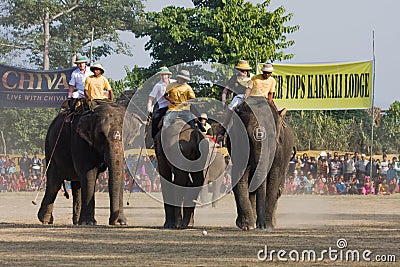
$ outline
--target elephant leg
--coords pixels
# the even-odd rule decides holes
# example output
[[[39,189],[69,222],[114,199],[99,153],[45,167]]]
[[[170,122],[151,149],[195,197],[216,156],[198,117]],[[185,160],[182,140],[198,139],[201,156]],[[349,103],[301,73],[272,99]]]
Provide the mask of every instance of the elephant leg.
[[[266,230],[271,231],[275,228],[276,224],[276,216],[277,202],[279,197],[280,197],[283,190],[284,182],[284,178],[284,174],[280,168],[272,166],[267,178],[266,193]]]
[[[127,225],[127,220],[124,213],[123,204],[123,181],[120,186],[119,201],[119,215],[117,221],[120,225]]]
[[[165,215],[165,221],[163,227],[166,228],[175,228],[175,214],[174,207],[170,204],[174,203],[173,200],[173,193],[172,174],[171,170],[168,164],[163,160],[159,158],[158,159],[158,168],[161,178],[160,183],[161,181],[161,189],[163,198]]]
[[[41,206],[39,210],[37,215],[40,222],[44,224],[53,224],[54,220],[52,212],[54,207],[54,202],[61,187],[62,181],[63,180],[59,179],[57,173],[55,172],[54,165],[51,165],[47,173],[47,180],[45,194],[43,199],[41,203]]]
[[[117,225],[115,224],[123,225],[127,225],[127,220],[124,214],[123,207],[123,183],[122,174],[119,170],[115,170],[109,167],[109,180],[108,185],[109,183],[110,205],[110,210],[109,225]]]
[[[186,203],[184,202],[187,192],[188,191],[184,189],[187,187],[189,179],[189,174],[186,172],[176,168],[174,168],[174,182],[175,186],[173,192],[174,190],[174,201],[173,203],[174,207],[175,225],[178,229],[188,227],[182,222],[186,221],[186,225],[190,219],[190,212],[185,209],[186,205],[194,206],[193,199],[194,198],[190,199],[191,203],[189,203],[189,198]],[[185,215],[186,219],[182,216]],[[195,198],[197,199],[198,194]]]
[[[203,188],[201,187],[204,183],[204,176],[202,170],[201,172],[197,172],[191,173],[192,183],[188,178],[187,182],[187,186],[186,184],[188,190],[185,190],[185,193],[183,201],[183,215],[182,228],[184,228],[193,227],[194,223],[194,216],[195,206],[194,201],[198,198],[200,191]]]
[[[71,185],[73,198],[73,224],[76,225],[78,224],[81,211],[81,186],[79,181],[71,181]]]
[[[96,221],[94,217],[95,209],[94,211],[95,205],[95,200],[94,195],[96,179],[98,170],[94,168],[89,170],[81,181],[81,185],[82,189],[81,190],[82,202],[80,218],[78,223],[81,225],[96,225]]]
[[[266,225],[266,180],[264,180],[264,181],[256,191],[255,193],[256,197],[256,203],[254,211],[255,211],[256,219],[256,227],[261,230],[265,230],[267,226]]]
[[[253,211],[251,203],[249,196],[248,179],[249,175],[249,167],[247,167],[242,177],[234,187],[233,190],[235,198],[237,209],[237,214],[236,225],[241,229],[246,231],[255,229],[254,228],[255,223]]]

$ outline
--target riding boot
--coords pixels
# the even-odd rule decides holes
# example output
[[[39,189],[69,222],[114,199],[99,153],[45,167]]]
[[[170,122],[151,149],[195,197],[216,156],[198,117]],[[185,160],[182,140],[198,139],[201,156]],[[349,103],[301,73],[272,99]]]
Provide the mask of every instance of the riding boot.
[[[229,124],[231,120],[233,113],[233,111],[229,109],[226,110],[226,115],[224,119],[224,122],[222,124],[223,128],[218,132],[217,136],[219,136],[223,137],[228,129]]]
[[[70,98],[68,100],[68,108],[69,106],[68,110],[65,120],[66,123],[71,123],[73,118],[73,114],[75,110],[76,103],[76,99]]]

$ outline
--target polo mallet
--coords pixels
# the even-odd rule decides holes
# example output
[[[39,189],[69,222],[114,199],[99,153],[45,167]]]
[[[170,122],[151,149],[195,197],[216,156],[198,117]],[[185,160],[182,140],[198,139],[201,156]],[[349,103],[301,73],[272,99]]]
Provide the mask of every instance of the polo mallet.
[[[137,162],[134,174],[132,177],[133,178],[132,181],[132,187],[133,185],[133,184],[137,171],[140,161],[141,155],[143,148],[143,146],[141,146],[141,147],[138,158],[138,162]],[[127,206],[131,205],[130,204],[130,202],[129,202],[132,190],[132,188],[130,188],[130,190],[127,202]]]
[[[134,175],[132,177],[132,182],[134,182],[135,176],[136,178],[137,171],[140,161],[143,148],[143,146],[141,146],[138,158],[138,161],[136,165]],[[146,124],[147,125],[149,125],[151,119],[152,113],[149,113],[147,117]],[[130,204],[130,202],[129,202],[132,191],[132,189],[131,188],[128,196],[127,205],[128,207]],[[145,138],[146,140],[147,134],[146,132],[144,140]],[[133,185],[133,183],[131,184]]]
[[[32,204],[35,205],[37,205],[37,201],[36,203],[40,190],[38,189],[37,193],[34,199],[33,201],[32,199]]]

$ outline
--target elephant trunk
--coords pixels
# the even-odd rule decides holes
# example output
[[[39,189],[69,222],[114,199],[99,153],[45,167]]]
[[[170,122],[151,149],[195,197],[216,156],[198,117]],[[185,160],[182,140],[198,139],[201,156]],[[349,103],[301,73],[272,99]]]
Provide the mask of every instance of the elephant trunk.
[[[121,224],[126,224],[126,219],[123,212],[123,178],[124,160],[123,153],[122,142],[115,142],[111,143],[105,154],[105,160],[108,167],[109,175],[108,186],[109,184],[110,204],[110,213],[109,224],[112,225],[116,224],[117,222]]]

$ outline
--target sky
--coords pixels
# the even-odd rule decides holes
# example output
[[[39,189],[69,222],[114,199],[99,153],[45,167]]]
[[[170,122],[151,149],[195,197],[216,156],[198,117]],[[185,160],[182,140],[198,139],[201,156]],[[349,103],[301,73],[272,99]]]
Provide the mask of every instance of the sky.
[[[395,100],[400,101],[396,71],[400,66],[400,26],[400,17],[398,13],[400,9],[400,0],[382,0],[378,1],[366,0],[339,0],[333,1],[311,0],[271,0],[270,7],[272,11],[279,6],[283,6],[288,13],[294,13],[293,19],[286,25],[299,25],[301,29],[287,37],[296,43],[284,52],[294,54],[294,58],[283,63],[320,63],[364,61],[372,60],[375,53],[375,84],[374,105],[386,110]],[[130,42],[134,50],[133,57],[114,55],[100,61],[108,71],[107,76],[113,79],[120,79],[125,76],[124,65],[131,68],[135,65],[146,67],[150,65],[152,59],[144,48],[147,38],[136,39],[132,34],[124,33],[122,38]],[[163,7],[170,5],[188,7],[193,7],[191,0],[147,0],[145,4],[148,11],[161,11]],[[262,0],[250,0],[254,3],[260,3]]]

